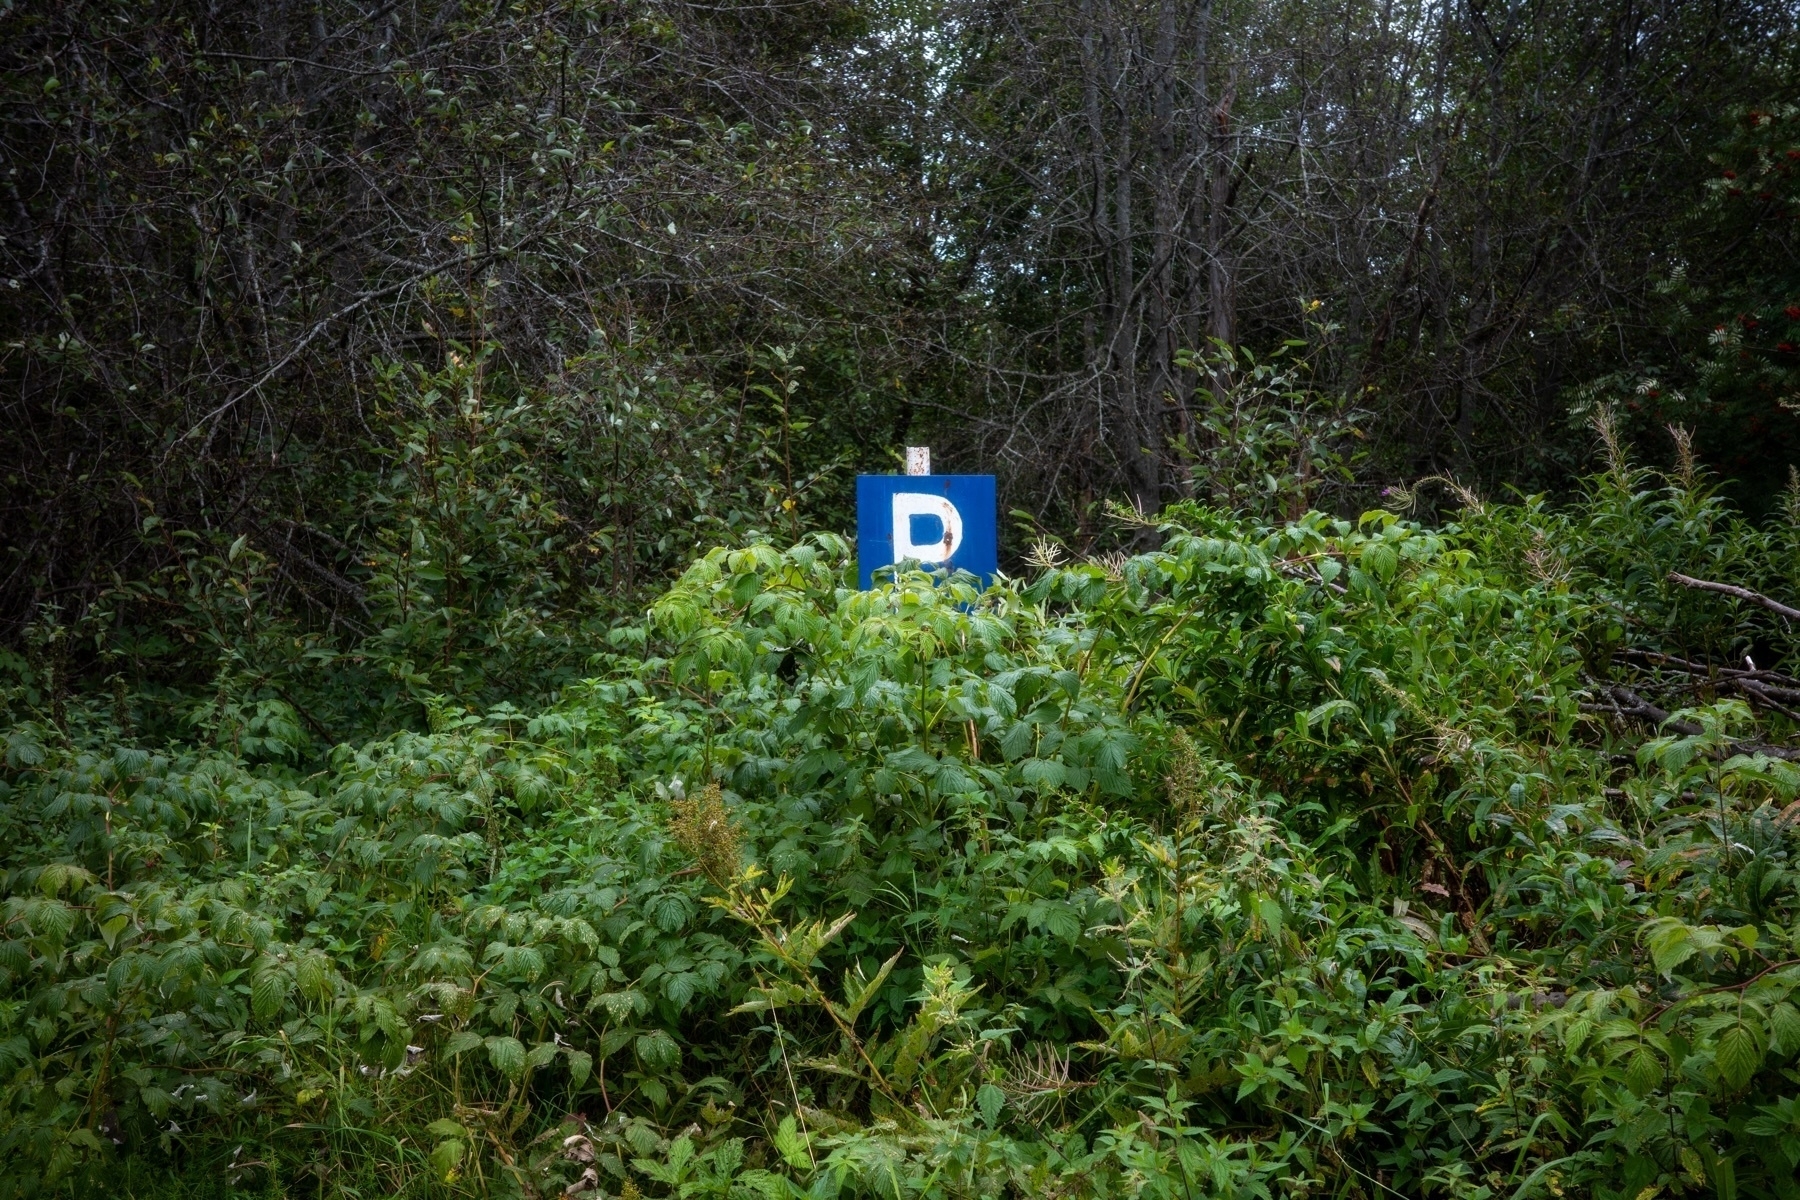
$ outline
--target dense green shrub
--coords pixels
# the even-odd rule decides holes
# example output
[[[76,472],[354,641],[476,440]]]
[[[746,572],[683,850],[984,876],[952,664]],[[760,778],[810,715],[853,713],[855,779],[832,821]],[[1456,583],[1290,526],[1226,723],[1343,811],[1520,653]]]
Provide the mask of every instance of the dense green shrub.
[[[1578,504],[1465,505],[1457,522],[1432,530],[1391,511],[1267,524],[1182,505],[1158,518],[1161,548],[1134,557],[1056,565],[986,590],[913,572],[858,593],[846,544],[829,534],[707,552],[649,611],[596,642],[588,678],[536,713],[433,702],[429,729],[326,749],[279,697],[202,714],[186,741],[152,741],[118,724],[137,697],[71,695],[58,705],[19,662],[0,803],[5,902],[0,958],[0,1156],[11,1191],[93,1187],[121,1156],[271,1188],[426,1194],[793,1196],[1793,1195],[1799,1158],[1800,920],[1790,859],[1800,775],[1785,747],[1797,646],[1781,616],[1755,596],[1793,578],[1794,534],[1744,525],[1690,469],[1656,477],[1616,457]],[[1670,574],[1751,588],[1736,598],[1671,581]]]
[[[842,457],[791,462],[784,455],[789,426],[811,427],[785,408],[801,370],[781,347],[755,356],[741,396],[726,398],[692,378],[682,359],[597,341],[586,354],[569,356],[556,379],[527,385],[503,368],[497,347],[452,347],[442,370],[387,363],[364,415],[371,434],[359,454],[313,482],[306,503],[282,519],[195,530],[174,527],[144,499],[140,536],[149,570],[115,577],[85,612],[42,611],[34,629],[31,684],[52,708],[70,691],[109,678],[123,693],[116,720],[154,742],[202,729],[230,741],[244,714],[272,704],[298,719],[309,739],[329,745],[424,726],[433,696],[483,710],[505,702],[538,705],[586,674],[593,647],[709,545],[741,541],[754,529],[800,530],[803,511],[825,519],[837,514],[824,483],[840,470]]]

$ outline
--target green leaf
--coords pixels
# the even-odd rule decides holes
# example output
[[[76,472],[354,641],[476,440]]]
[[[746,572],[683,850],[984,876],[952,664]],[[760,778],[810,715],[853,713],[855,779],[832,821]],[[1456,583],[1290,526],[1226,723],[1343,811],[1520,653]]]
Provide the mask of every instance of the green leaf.
[[[737,1196],[742,1188],[748,1188],[766,1200],[788,1200],[803,1195],[783,1176],[763,1169],[752,1169],[742,1172],[736,1179],[733,1194]]]
[[[1652,923],[1644,935],[1645,942],[1649,946],[1655,968],[1658,973],[1666,975],[1693,955],[1696,951],[1690,927],[1676,919],[1667,918]]]
[[[276,969],[263,972],[256,977],[252,986],[251,1004],[252,1014],[259,1020],[268,1020],[280,1011],[287,997],[290,979],[285,971]]]
[[[1664,1072],[1661,1062],[1655,1052],[1646,1047],[1641,1047],[1630,1057],[1626,1071],[1626,1084],[1635,1096],[1643,1097],[1655,1090],[1663,1082]]]
[[[1305,714],[1303,720],[1296,723],[1303,735],[1316,725],[1319,730],[1319,735],[1322,739],[1328,735],[1330,723],[1333,717],[1342,714],[1354,720],[1358,710],[1353,702],[1341,698],[1327,701],[1315,707]]]
[[[977,785],[973,779],[956,760],[946,758],[941,764],[933,782],[933,789],[937,795],[957,795],[977,790]]]
[[[435,1174],[444,1182],[449,1182],[466,1154],[466,1145],[461,1139],[451,1138],[439,1143],[430,1153],[429,1162]]]
[[[1734,1089],[1742,1087],[1752,1076],[1760,1064],[1762,1053],[1755,1036],[1748,1026],[1740,1022],[1727,1029],[1720,1035],[1715,1048],[1715,1060],[1722,1078]]]
[[[876,995],[893,970],[905,949],[895,952],[878,970],[872,979],[863,980],[861,964],[857,966],[855,976],[846,982],[846,1002],[840,1011],[846,1024],[853,1025],[862,1011]]]
[[[1691,1146],[1682,1146],[1677,1154],[1686,1173],[1695,1184],[1704,1186],[1707,1178],[1705,1163],[1696,1150]]]
[[[1068,775],[1067,769],[1061,762],[1039,758],[1032,758],[1025,761],[1020,768],[1020,773],[1026,784],[1036,790],[1045,791],[1060,787],[1066,782]]]
[[[812,1169],[814,1165],[808,1138],[797,1131],[795,1119],[791,1116],[782,1118],[774,1138],[774,1145],[788,1166],[796,1170],[804,1171]]]
[[[749,998],[730,1010],[731,1014],[756,1013],[806,1003],[810,996],[803,987],[790,981],[778,980],[766,985],[749,988]]]
[[[148,1086],[139,1089],[139,1100],[153,1117],[160,1120],[167,1116],[172,1099],[169,1093],[160,1087]]]
[[[636,1038],[635,1046],[639,1059],[648,1067],[655,1069],[672,1068],[680,1062],[681,1056],[680,1047],[668,1033],[662,1030],[653,1030]]]
[[[1779,1137],[1786,1131],[1786,1124],[1765,1108],[1760,1114],[1746,1122],[1744,1126],[1745,1132],[1758,1137]]]
[[[1382,541],[1370,541],[1363,546],[1360,556],[1360,562],[1363,569],[1384,583],[1389,581],[1394,574],[1398,563],[1398,555],[1393,547]]]
[[[447,1040],[441,1054],[444,1059],[454,1058],[483,1044],[483,1039],[480,1034],[470,1031],[463,1031],[454,1034]]]
[[[638,1012],[647,1010],[649,1005],[647,998],[635,988],[622,991],[602,993],[594,996],[588,1005],[590,1011],[596,1008],[605,1008],[612,1020],[617,1021],[623,1020]]]
[[[1737,1200],[1737,1186],[1734,1163],[1730,1157],[1720,1156],[1714,1158],[1711,1172],[1716,1200]]]
[[[588,1052],[570,1048],[566,1050],[572,1084],[576,1088],[581,1087],[592,1074],[593,1056]]]
[[[510,1079],[515,1079],[522,1075],[526,1065],[526,1051],[519,1039],[509,1036],[493,1036],[485,1039],[485,1045],[492,1065]]]
[[[317,1002],[330,998],[332,988],[328,964],[321,954],[313,952],[305,955],[298,961],[295,971],[296,983],[302,995]]]
[[[1771,1050],[1784,1055],[1791,1055],[1800,1050],[1800,1012],[1791,1002],[1783,1001],[1773,1006],[1770,1012],[1770,1024],[1772,1036]]]
[[[991,1129],[997,1127],[999,1117],[1004,1106],[1005,1098],[1004,1092],[992,1083],[981,1085],[976,1094],[976,1104],[982,1115],[985,1123]]]
[[[119,933],[130,923],[130,915],[126,913],[121,913],[99,923],[99,930],[104,941],[109,950],[114,949]]]
[[[1262,897],[1257,904],[1257,912],[1261,921],[1267,928],[1271,937],[1279,937],[1283,923],[1283,911],[1279,902],[1272,897]]]

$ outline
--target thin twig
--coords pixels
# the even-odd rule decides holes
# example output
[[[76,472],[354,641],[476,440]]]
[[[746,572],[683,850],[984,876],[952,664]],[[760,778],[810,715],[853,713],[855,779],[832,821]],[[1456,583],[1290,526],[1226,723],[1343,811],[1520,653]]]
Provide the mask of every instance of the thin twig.
[[[1800,964],[1800,959],[1790,959],[1771,964],[1748,979],[1734,984],[1722,985],[1704,989],[1671,999],[1665,1002],[1642,1019],[1640,1024],[1652,1020],[1674,1006],[1702,996],[1743,990],[1774,971]]]
[[[460,266],[473,273],[515,251],[532,238],[526,238],[516,245],[477,256],[457,255],[423,267],[399,281],[358,294],[347,303],[321,318],[290,346],[284,355],[244,388],[221,403],[193,424],[183,437],[172,442],[165,456],[173,454],[182,443],[196,436],[203,427],[215,422],[244,399],[258,391],[291,363],[315,340],[339,321],[373,302],[391,297],[431,277]]]
[[[1145,672],[1150,664],[1168,642],[1185,624],[1192,613],[1182,615],[1159,640],[1135,673],[1130,685],[1122,706],[1125,711],[1129,711]]]

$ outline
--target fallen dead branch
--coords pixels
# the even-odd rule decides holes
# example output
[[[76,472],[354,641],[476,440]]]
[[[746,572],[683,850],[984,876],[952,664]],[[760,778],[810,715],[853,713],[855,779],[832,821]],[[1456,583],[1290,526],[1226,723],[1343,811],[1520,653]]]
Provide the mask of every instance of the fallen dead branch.
[[[1752,664],[1746,668],[1734,668],[1645,650],[1626,650],[1620,656],[1648,665],[1657,670],[1678,672],[1690,678],[1677,686],[1679,690],[1694,690],[1708,686],[1722,692],[1735,692],[1757,705],[1779,713],[1791,720],[1800,722],[1800,713],[1785,704],[1800,700],[1800,680],[1776,671],[1757,668]]]
[[[1670,712],[1643,698],[1631,688],[1621,684],[1597,685],[1596,695],[1603,698],[1581,703],[1582,711],[1638,720],[1660,730],[1664,729],[1686,736],[1698,736],[1706,731],[1698,723],[1674,717]],[[1791,761],[1800,761],[1800,748],[1790,748],[1759,741],[1748,740],[1728,743],[1721,749],[1724,754],[1762,754],[1768,757]]]
[[[1699,579],[1672,571],[1667,577],[1670,581],[1689,588],[1713,592],[1757,604],[1787,619],[1800,619],[1800,611],[1764,595],[1736,585]]]

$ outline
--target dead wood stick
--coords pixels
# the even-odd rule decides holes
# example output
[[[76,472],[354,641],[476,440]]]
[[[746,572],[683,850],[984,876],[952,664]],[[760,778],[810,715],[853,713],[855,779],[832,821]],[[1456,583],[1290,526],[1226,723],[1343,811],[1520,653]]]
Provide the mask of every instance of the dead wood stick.
[[[1774,696],[1769,688],[1750,680],[1735,680],[1734,682],[1738,689],[1769,708],[1775,710],[1792,721],[1800,722],[1800,714],[1780,703],[1778,698]]]
[[[1675,685],[1676,690],[1687,691],[1705,687],[1738,690],[1771,701],[1770,706],[1800,721],[1800,716],[1789,712],[1775,701],[1800,701],[1800,681],[1777,672],[1763,669],[1739,669],[1703,662],[1696,662],[1656,652],[1629,649],[1622,652],[1621,656],[1680,671],[1693,677],[1689,682]]]
[[[1681,682],[1674,682],[1664,685],[1667,689],[1681,693],[1697,692],[1710,687],[1720,691],[1753,691],[1758,695],[1765,695],[1779,701],[1800,701],[1800,689],[1790,688],[1764,684],[1752,678],[1737,676],[1724,676],[1717,678],[1693,677]]]
[[[1672,571],[1668,576],[1669,580],[1685,587],[1713,592],[1758,604],[1788,619],[1800,619],[1800,609],[1796,609],[1749,589],[1730,584],[1699,579]]]
[[[1642,661],[1658,666],[1672,666],[1688,673],[1712,677],[1752,679],[1762,684],[1793,688],[1800,687],[1800,680],[1771,669],[1754,667],[1742,668],[1702,661],[1689,660],[1655,651],[1627,648],[1619,652],[1620,657]]]
[[[1616,685],[1601,685],[1601,693],[1610,703],[1583,702],[1580,707],[1585,711],[1639,719],[1657,728],[1665,728],[1686,736],[1700,736],[1705,729],[1697,723],[1673,717],[1669,712],[1646,700],[1627,686]],[[1800,760],[1800,748],[1790,748],[1753,740],[1728,743],[1723,749],[1724,754],[1761,754],[1786,761]]]

